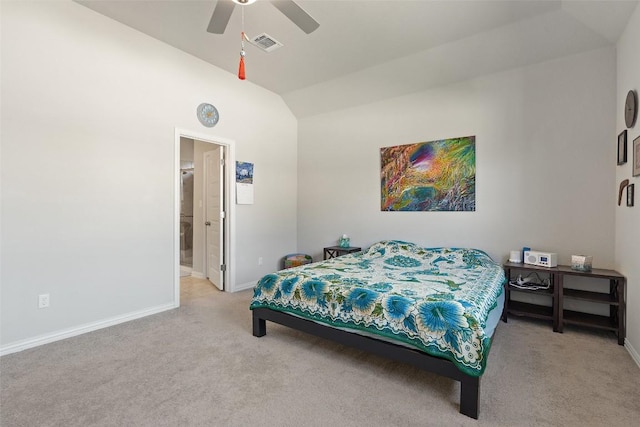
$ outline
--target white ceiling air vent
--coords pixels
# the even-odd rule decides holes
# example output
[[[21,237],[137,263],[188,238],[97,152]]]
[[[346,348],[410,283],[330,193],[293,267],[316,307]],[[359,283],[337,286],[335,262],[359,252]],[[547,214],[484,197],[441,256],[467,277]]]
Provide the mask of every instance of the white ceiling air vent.
[[[266,52],[271,52],[276,49],[283,46],[283,44],[279,42],[272,37],[265,33],[263,33],[257,36],[256,36],[251,40],[252,44],[253,44]]]

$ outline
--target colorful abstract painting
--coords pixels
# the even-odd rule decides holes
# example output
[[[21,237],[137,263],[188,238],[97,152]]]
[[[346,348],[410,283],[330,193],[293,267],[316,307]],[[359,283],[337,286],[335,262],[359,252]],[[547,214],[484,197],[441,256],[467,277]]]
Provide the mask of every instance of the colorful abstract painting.
[[[381,211],[475,211],[475,136],[464,137],[381,148]]]

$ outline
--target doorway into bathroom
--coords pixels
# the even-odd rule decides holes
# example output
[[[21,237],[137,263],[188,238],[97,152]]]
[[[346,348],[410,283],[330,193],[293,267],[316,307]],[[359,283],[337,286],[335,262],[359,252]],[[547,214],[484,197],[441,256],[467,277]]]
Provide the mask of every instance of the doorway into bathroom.
[[[179,162],[176,208],[178,220],[177,229],[178,234],[177,245],[179,250],[176,256],[179,267],[176,279],[176,300],[179,301],[179,278],[190,277],[206,279],[214,286],[221,290],[231,290],[231,260],[229,248],[231,239],[231,229],[229,225],[233,212],[229,212],[229,180],[227,176],[227,163],[233,150],[228,143],[202,140],[197,137],[180,134],[176,152]]]
[[[181,141],[180,154],[181,152],[180,165],[180,269],[180,277],[184,277],[191,276],[193,269],[193,231],[194,173],[193,150],[193,140],[188,140],[183,138]]]

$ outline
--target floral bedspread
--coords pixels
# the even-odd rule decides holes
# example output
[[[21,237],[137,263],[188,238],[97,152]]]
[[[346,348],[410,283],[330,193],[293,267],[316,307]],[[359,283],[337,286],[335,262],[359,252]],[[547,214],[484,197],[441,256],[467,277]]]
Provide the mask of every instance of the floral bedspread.
[[[266,275],[256,284],[250,309],[264,307],[289,313],[335,327],[360,331],[398,341],[432,355],[450,360],[462,371],[473,376],[480,376],[484,371],[492,339],[483,332],[489,311],[496,306],[498,298],[503,291],[504,275],[502,268],[484,252],[475,249],[439,248],[423,248],[411,243],[396,241],[383,241],[373,245],[363,253],[351,254]]]

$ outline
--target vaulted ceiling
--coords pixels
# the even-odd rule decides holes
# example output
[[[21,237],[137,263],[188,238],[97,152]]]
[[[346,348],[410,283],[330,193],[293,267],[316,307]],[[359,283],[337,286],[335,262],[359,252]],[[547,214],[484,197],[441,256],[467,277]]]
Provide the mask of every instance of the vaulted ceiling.
[[[245,43],[247,80],[281,95],[298,118],[406,94],[511,68],[518,67],[615,44],[638,1],[523,0],[519,1],[472,0],[401,0],[389,1],[367,0],[296,0],[298,4],[321,24],[311,35],[304,33],[267,0],[259,0],[252,5],[236,7],[223,35],[207,33],[207,28],[217,1],[172,0],[168,1],[76,0],[76,2],[234,74],[238,69],[243,9],[245,33],[250,37],[265,33],[285,45],[269,53]]]

